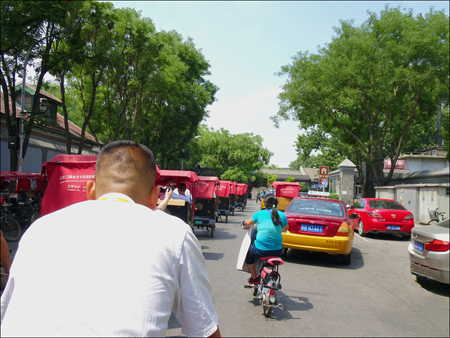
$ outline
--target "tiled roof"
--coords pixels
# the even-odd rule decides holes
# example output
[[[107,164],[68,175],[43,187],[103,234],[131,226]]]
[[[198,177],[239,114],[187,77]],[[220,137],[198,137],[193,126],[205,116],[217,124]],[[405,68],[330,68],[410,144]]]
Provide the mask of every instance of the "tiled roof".
[[[1,105],[0,110],[1,114],[5,114],[4,103],[4,99],[3,92],[1,92]],[[9,97],[9,108],[10,114],[12,111],[12,104],[11,97],[7,96]],[[16,117],[20,117],[20,109],[16,107]]]
[[[46,92],[41,89],[40,91],[40,95],[46,96],[46,97],[51,99],[59,103],[60,104],[62,104],[62,101],[56,97],[51,94],[50,94]],[[36,91],[36,87],[32,85],[28,84],[26,84],[26,88],[27,87],[33,90],[34,93],[31,95],[34,95]],[[16,84],[16,89],[19,85],[21,89],[22,80]]]
[[[57,113],[57,125],[51,126],[47,126],[47,128],[53,130],[65,133],[64,121],[64,117],[61,115]],[[69,120],[69,131],[71,135],[81,138],[81,128],[76,125]],[[1,114],[5,114],[3,92],[1,92]],[[91,135],[89,133],[85,132],[85,139],[95,142],[95,138]],[[20,109],[16,108],[16,117],[20,117]],[[12,109],[11,103],[11,99],[9,96],[9,99],[10,113]],[[42,90],[41,93],[42,95]]]
[[[261,169],[261,170],[264,174],[269,175],[267,174],[277,175],[277,181],[280,181],[285,180],[289,178],[289,176],[293,177],[296,181],[307,181],[315,179],[313,178],[315,177],[311,177],[304,172],[285,169],[280,170],[270,169]]]

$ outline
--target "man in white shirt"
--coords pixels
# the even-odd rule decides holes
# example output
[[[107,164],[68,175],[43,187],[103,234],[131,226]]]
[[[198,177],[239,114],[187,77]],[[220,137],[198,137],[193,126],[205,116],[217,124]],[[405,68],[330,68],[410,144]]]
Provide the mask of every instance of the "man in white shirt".
[[[172,311],[182,326],[182,333],[188,336],[206,336],[221,337],[211,295],[211,287],[199,243],[189,227],[183,221],[155,209],[157,204],[159,189],[155,188],[156,169],[153,154],[148,148],[132,141],[117,141],[104,146],[97,159],[95,181],[87,181],[87,200],[49,214],[37,220],[23,236],[10,271],[9,280],[1,299],[1,326],[2,336],[165,336]]]
[[[192,203],[192,198],[186,195],[186,184],[181,182],[179,190],[178,188],[176,193],[175,190],[172,196],[173,199],[181,199],[187,201],[188,203]]]

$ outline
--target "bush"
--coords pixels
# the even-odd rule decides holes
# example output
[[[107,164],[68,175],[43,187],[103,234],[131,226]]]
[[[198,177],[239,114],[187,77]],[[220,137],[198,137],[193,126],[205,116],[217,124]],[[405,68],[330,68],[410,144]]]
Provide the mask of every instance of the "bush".
[[[334,193],[330,193],[330,194],[329,198],[332,199],[338,199],[338,201],[340,196],[339,195]]]

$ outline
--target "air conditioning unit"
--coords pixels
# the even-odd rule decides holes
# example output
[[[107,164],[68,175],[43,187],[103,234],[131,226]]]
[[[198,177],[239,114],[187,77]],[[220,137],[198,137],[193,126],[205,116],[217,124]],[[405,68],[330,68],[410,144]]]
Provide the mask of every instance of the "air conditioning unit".
[[[40,98],[40,112],[46,112],[47,108],[47,106],[48,100],[45,98]]]

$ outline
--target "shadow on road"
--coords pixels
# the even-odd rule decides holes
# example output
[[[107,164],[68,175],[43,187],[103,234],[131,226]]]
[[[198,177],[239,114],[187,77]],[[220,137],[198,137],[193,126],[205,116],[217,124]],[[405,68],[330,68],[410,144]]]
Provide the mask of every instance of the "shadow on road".
[[[219,260],[223,258],[224,256],[224,254],[222,253],[204,252],[203,251],[203,255],[206,261],[207,260]]]
[[[387,233],[382,233],[376,234],[372,233],[368,233],[365,237],[366,238],[374,240],[393,241],[402,242],[406,242],[410,241],[410,237],[404,237],[400,234],[394,233],[391,234]]]
[[[441,296],[448,297],[450,296],[450,289],[448,284],[441,283],[424,277],[418,276],[416,280],[419,286],[428,291]]]
[[[364,260],[361,251],[357,248],[353,247],[351,254],[351,265],[342,265],[342,257],[339,255],[331,255],[326,253],[302,251],[302,250],[289,249],[286,256],[283,260],[288,263],[301,264],[307,265],[324,267],[331,268],[348,269],[353,270],[362,268],[364,265]]]
[[[315,307],[310,303],[308,298],[304,297],[300,297],[288,296],[282,292],[278,290],[277,295],[278,302],[283,305],[283,310],[278,308],[274,308],[271,315],[268,319],[272,319],[280,321],[282,320],[297,319],[302,319],[299,317],[293,317],[289,311],[307,311]],[[253,298],[254,299],[248,302],[261,309],[261,313],[263,314],[263,308],[260,303],[259,299]]]
[[[212,240],[233,239],[237,238],[237,236],[233,234],[230,234],[228,229],[224,228],[221,227],[216,225],[215,233],[214,235],[214,239]],[[211,235],[210,231],[203,231],[205,230],[194,228],[194,232],[197,237],[199,241],[204,240],[206,239],[211,240]]]

